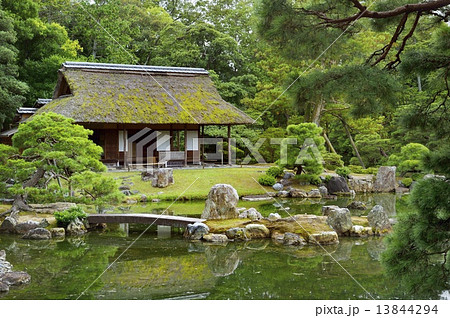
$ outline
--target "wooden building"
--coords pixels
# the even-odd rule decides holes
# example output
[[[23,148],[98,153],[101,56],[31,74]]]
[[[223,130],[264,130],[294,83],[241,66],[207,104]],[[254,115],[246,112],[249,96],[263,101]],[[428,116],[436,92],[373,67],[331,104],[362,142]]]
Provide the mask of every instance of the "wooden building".
[[[37,114],[45,112],[54,112],[74,119],[76,123],[94,131],[92,140],[104,149],[102,160],[107,164],[119,165],[140,164],[151,164],[159,161],[171,164],[197,164],[203,157],[198,139],[203,137],[204,127],[208,125],[224,125],[228,127],[228,135],[223,137],[230,138],[230,129],[232,125],[250,124],[254,121],[243,112],[222,99],[215,88],[206,70],[197,68],[187,68],[76,62],[65,62],[59,71],[57,84],[52,101],[37,110]]]

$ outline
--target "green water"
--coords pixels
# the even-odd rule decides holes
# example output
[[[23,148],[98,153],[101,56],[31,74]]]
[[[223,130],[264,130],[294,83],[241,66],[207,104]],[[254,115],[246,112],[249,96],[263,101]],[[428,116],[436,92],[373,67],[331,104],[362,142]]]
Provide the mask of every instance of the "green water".
[[[382,238],[341,238],[338,245],[319,247],[306,246],[301,248],[278,245],[270,240],[252,241],[243,243],[231,242],[223,246],[184,240],[180,232],[149,231],[140,237],[143,226],[117,227],[110,226],[107,232],[92,232],[81,238],[67,238],[61,241],[34,241],[24,240],[17,236],[0,235],[0,249],[6,249],[7,260],[14,265],[14,269],[27,271],[32,277],[32,284],[18,288],[12,287],[8,294],[0,294],[2,299],[103,299],[372,299],[415,298],[416,296],[402,291],[395,280],[385,278],[379,258],[385,247]],[[282,204],[290,208],[290,213],[317,213],[325,202],[301,202],[297,200],[283,200]],[[265,215],[279,210],[279,206],[267,202],[258,204],[258,209]],[[180,203],[173,206],[176,212],[188,211],[201,204],[184,205]],[[388,201],[394,199],[393,213],[406,208],[400,199],[395,205],[395,197],[391,196]],[[374,196],[365,199],[368,205],[377,203]],[[346,202],[340,200],[331,203],[345,207]],[[439,298],[441,293],[436,292],[426,297]],[[250,202],[248,206],[255,206],[255,202]]]

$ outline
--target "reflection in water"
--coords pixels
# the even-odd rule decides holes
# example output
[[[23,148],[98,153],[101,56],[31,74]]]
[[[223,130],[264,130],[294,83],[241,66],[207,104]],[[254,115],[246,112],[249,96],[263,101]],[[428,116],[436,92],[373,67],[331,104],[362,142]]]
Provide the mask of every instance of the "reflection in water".
[[[342,238],[340,244],[325,247],[332,258],[319,246],[289,247],[276,244],[268,240],[213,245],[200,242],[190,242],[178,237],[161,239],[156,234],[143,236],[96,282],[83,298],[96,299],[152,299],[175,298],[238,299],[368,299],[368,295],[351,279],[333,259],[337,260],[346,269],[368,290],[377,298],[411,298],[396,287],[394,281],[385,279],[378,257],[384,247],[380,238],[364,239]],[[7,250],[8,260],[14,265],[16,270],[26,270],[32,275],[32,284],[22,289],[13,288],[3,298],[10,299],[74,299],[123,252],[137,236],[124,237],[110,233],[92,233],[82,238],[71,238],[61,242],[50,242],[27,241],[9,236],[0,236],[0,247]],[[435,299],[440,297],[442,290],[433,289]]]

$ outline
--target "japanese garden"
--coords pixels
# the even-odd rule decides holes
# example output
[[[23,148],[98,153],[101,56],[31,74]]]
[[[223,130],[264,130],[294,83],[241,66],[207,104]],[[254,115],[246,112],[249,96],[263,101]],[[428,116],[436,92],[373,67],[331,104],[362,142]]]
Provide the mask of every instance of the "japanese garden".
[[[325,0],[0,0],[0,300],[117,299],[289,300],[348,299],[383,300],[450,299],[450,0],[343,1]]]

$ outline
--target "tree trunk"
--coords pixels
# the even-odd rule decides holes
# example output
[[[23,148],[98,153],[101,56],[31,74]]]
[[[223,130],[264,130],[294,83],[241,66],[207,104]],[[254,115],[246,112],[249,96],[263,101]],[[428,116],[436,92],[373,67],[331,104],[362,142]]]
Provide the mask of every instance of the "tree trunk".
[[[331,152],[336,154],[337,153],[328,137],[325,131],[323,132],[323,136]]]
[[[339,116],[338,118],[340,119],[343,125],[347,135],[349,139],[353,149],[361,165],[364,169],[366,168],[364,164],[354,141],[351,135],[351,133],[349,129],[347,124],[343,118]]]
[[[312,116],[311,121],[312,122],[316,124],[317,126],[321,126],[320,125],[321,114],[323,110],[325,104],[323,99],[321,98],[320,102],[314,107]]]
[[[11,209],[11,214],[15,211],[30,211],[31,209],[27,203],[26,202],[26,194],[22,195],[20,194],[15,196],[12,208]],[[31,178],[23,183],[23,188],[36,186],[40,180],[44,175],[45,171],[42,168],[38,168]]]

